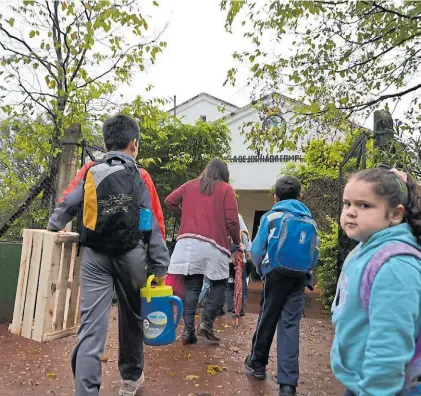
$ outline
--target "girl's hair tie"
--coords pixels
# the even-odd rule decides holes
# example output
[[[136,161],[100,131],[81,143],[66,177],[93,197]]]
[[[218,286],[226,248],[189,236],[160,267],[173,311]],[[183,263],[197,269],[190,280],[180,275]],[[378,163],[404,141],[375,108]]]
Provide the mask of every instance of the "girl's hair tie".
[[[403,183],[403,180],[399,177],[395,177],[396,182],[398,183],[400,188],[400,192],[403,193],[405,192],[405,187]]]
[[[395,168],[391,169],[390,168],[390,173],[391,172],[395,173],[398,177],[399,178],[406,184],[407,182],[407,177],[408,177],[407,173],[400,171],[399,171]],[[399,183],[398,179],[397,180]],[[401,184],[400,182],[399,184]]]

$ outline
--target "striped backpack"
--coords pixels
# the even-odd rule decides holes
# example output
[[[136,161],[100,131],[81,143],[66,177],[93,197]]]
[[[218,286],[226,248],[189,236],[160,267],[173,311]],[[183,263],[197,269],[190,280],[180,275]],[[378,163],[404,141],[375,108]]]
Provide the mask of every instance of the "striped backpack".
[[[142,193],[146,187],[135,163],[130,161],[126,162],[120,158],[108,158],[95,162],[86,173],[84,181],[84,192],[79,224],[80,244],[100,251],[117,253],[128,251],[136,247],[143,235],[139,228],[140,209],[142,208]]]

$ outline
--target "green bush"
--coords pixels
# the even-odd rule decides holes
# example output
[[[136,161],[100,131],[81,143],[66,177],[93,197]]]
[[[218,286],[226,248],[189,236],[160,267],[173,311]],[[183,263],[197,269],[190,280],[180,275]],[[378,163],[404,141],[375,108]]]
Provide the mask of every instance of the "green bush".
[[[321,231],[320,234],[321,244],[319,254],[319,260],[318,265],[316,268],[318,283],[317,285],[320,291],[320,299],[325,309],[330,309],[336,292],[336,273],[338,245],[338,224],[331,218],[327,218],[331,228],[327,231]]]

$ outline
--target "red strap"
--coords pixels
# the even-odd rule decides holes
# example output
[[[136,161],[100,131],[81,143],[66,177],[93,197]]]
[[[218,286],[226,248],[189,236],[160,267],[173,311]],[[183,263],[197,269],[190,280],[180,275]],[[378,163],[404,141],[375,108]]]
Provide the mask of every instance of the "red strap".
[[[86,173],[93,164],[94,166],[95,160],[84,165],[79,171],[75,177],[63,193],[61,198],[59,199],[58,203],[59,203],[63,202],[64,198],[71,192],[72,192],[79,183],[85,176]]]
[[[152,207],[152,210],[156,218],[162,234],[164,241],[165,239],[165,225],[164,218],[160,202],[155,186],[149,173],[145,169],[141,168],[139,170],[140,174],[146,185],[150,194]]]

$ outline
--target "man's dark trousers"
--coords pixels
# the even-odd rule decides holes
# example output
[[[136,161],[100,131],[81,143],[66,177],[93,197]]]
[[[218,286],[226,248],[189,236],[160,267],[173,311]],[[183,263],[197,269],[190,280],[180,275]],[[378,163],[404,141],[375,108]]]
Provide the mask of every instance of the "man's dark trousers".
[[[295,277],[287,276],[278,269],[274,269],[263,279],[263,287],[258,324],[252,340],[251,361],[252,368],[259,368],[264,367],[268,364],[270,347],[272,343],[276,328],[278,327],[277,336],[277,382],[280,384],[298,386],[299,370],[299,326],[304,308],[304,293],[306,280],[305,276]]]

